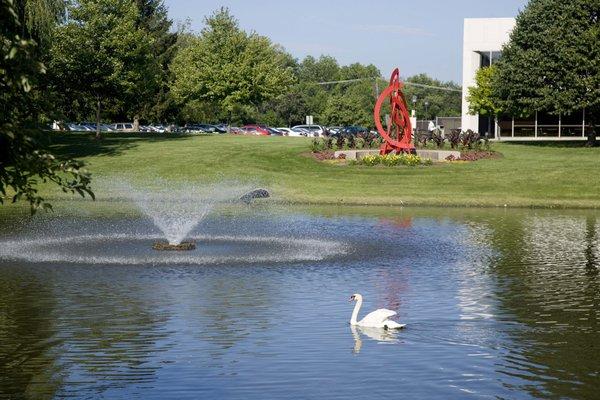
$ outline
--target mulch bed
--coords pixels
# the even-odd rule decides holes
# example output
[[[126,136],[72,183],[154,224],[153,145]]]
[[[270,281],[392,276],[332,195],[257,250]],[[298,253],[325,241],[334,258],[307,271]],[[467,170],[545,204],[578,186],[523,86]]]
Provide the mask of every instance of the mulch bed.
[[[314,158],[320,161],[328,160],[332,160],[335,159],[335,156],[333,151],[319,151],[321,152],[311,153]]]
[[[457,158],[452,155],[446,158],[446,161],[476,161],[484,159],[497,159],[502,157],[501,153],[493,151],[471,151],[462,153],[460,158]]]

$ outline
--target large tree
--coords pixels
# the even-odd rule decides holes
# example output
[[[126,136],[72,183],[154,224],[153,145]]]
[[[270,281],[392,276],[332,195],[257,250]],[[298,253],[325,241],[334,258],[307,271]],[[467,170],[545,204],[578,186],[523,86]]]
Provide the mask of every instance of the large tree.
[[[502,57],[497,64],[498,72],[494,87],[495,96],[502,100],[502,108],[515,115],[529,114],[540,111],[556,114],[569,114],[586,109],[586,119],[593,124],[594,130],[588,130],[588,144],[596,145],[596,129],[600,115],[600,0],[531,0],[519,16],[509,42],[504,48]]]
[[[76,119],[96,114],[96,121],[100,122],[102,106],[106,110],[106,114],[113,118],[135,118],[148,112],[149,107],[148,102],[160,88],[161,67],[154,51],[155,39],[143,26],[140,11],[132,0],[79,0],[69,10],[69,21],[55,30],[50,54],[49,69],[51,77],[51,87],[66,118]],[[101,135],[98,129],[97,136]]]
[[[30,203],[32,212],[41,207],[46,208],[51,207],[38,192],[37,185],[40,181],[54,182],[66,192],[76,192],[82,195],[94,196],[90,188],[90,176],[83,168],[83,163],[72,160],[58,158],[45,148],[43,134],[37,127],[37,117],[41,110],[36,98],[32,93],[37,77],[45,72],[45,68],[38,58],[37,43],[30,38],[34,35],[27,24],[34,16],[21,12],[23,8],[16,7],[12,0],[0,0],[0,205],[10,197],[13,202],[23,199]]]
[[[289,64],[289,57],[282,49],[275,45],[267,38],[254,33],[247,33],[240,29],[239,25],[227,9],[222,8],[205,20],[205,27],[199,36],[191,40],[186,47],[181,49],[173,61],[172,67],[175,77],[172,92],[176,99],[182,104],[193,102],[204,109],[217,109],[221,118],[235,117],[238,113],[243,121],[250,110],[259,107],[263,102],[273,99],[284,92],[294,81],[293,71]]]
[[[143,104],[143,115],[147,118],[155,121],[162,120],[173,117],[175,107],[169,92],[173,77],[170,71],[170,65],[177,51],[178,32],[172,32],[172,20],[169,19],[167,9],[164,4],[163,0],[135,0],[139,11],[138,26],[145,30],[152,39],[151,51],[154,58],[160,68],[156,77],[157,82],[156,89],[153,95],[145,98]]]

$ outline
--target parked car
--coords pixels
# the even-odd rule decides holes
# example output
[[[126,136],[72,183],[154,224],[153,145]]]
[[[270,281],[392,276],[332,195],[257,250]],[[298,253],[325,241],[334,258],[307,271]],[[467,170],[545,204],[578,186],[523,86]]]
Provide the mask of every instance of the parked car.
[[[334,133],[330,136],[339,137],[337,136],[348,137],[352,136],[355,137],[362,137],[364,138],[371,134],[370,133],[369,129],[359,126],[345,126]]]
[[[133,132],[134,130],[133,123],[114,123],[112,127],[114,130],[122,132]]]
[[[246,125],[242,127],[246,134],[250,134],[257,135],[266,136],[271,134],[267,127],[264,125],[260,125],[252,124],[250,125]]]
[[[326,128],[322,126],[318,125],[297,125],[292,128],[292,129],[297,128],[301,128],[305,129],[310,132],[310,136],[319,137],[323,137],[328,136],[328,132]]]
[[[275,129],[279,130],[278,131],[282,132],[283,136],[289,136],[289,133],[291,132],[291,128],[279,127]]]
[[[270,133],[270,135],[275,136],[282,136],[285,134],[277,128],[266,127],[268,128],[266,128]]]
[[[305,137],[314,135],[308,130],[304,128],[299,127],[295,127],[290,129],[295,133],[294,136],[302,136]]]
[[[189,133],[207,133],[201,126],[200,124],[187,124],[183,127],[183,131]]]
[[[289,128],[284,127],[280,127],[276,129],[283,133],[284,136],[297,137],[304,137],[307,135],[308,131],[301,128],[297,128],[296,130]]]
[[[214,126],[216,127],[222,131],[224,133],[228,132],[229,128],[229,126],[230,125],[221,123]]]
[[[82,124],[72,123],[67,123],[66,125],[70,131],[75,131],[82,132],[91,131],[94,129],[92,129],[88,126]]]
[[[166,131],[166,127],[160,124],[152,124],[147,126],[149,132],[159,133],[163,133]]]
[[[343,127],[339,126],[333,126],[331,127],[327,127],[327,131],[329,132],[329,135],[335,134]]]

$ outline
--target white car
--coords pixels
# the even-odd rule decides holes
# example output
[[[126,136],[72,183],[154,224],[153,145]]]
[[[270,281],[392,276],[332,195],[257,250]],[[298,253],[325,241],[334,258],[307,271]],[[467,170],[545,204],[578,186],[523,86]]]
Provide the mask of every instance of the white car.
[[[309,131],[309,136],[320,137],[324,137],[328,135],[328,133],[327,129],[322,126],[316,125],[298,125],[291,128],[294,130],[297,128],[301,128],[306,130]]]
[[[281,127],[279,128],[275,128],[279,131],[283,133],[283,135],[293,137],[303,137],[307,135],[301,133],[304,131],[299,129],[298,130],[294,130],[290,128]]]

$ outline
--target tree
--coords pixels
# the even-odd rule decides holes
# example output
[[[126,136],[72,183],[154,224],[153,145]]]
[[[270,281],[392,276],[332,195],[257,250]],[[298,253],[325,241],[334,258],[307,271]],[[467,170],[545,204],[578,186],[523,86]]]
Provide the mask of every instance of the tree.
[[[153,51],[154,39],[146,30],[141,27],[139,11],[136,5],[128,0],[80,0],[70,8],[69,21],[54,31],[53,44],[50,53],[49,70],[51,74],[50,85],[65,116],[72,118],[81,115],[91,115],[95,109],[98,127],[100,122],[102,104],[111,117],[124,118],[132,118],[147,111],[148,100],[158,91],[161,69]],[[99,127],[96,136],[100,137]]]
[[[497,74],[497,67],[493,65],[478,70],[475,77],[476,86],[468,88],[467,100],[469,104],[469,113],[472,115],[483,115],[496,116],[502,113],[502,109],[497,100],[493,95],[493,84]]]
[[[172,22],[168,17],[168,13],[163,0],[136,0],[136,4],[139,10],[138,27],[143,28],[152,39],[152,44],[151,48],[153,57],[159,65],[159,72],[157,78],[157,89],[152,96],[145,97],[142,112],[145,117],[155,120],[163,120],[167,117],[171,117],[173,110],[173,102],[169,92],[173,76],[170,70],[170,65],[177,51],[177,47],[179,32],[171,32]]]
[[[95,197],[90,187],[90,176],[83,168],[84,164],[75,160],[59,159],[44,148],[42,135],[35,127],[36,117],[39,110],[31,91],[36,76],[45,72],[45,68],[36,57],[36,42],[24,38],[31,35],[24,26],[26,20],[19,18],[19,13],[12,0],[0,0],[0,205],[10,196],[13,202],[24,199],[30,203],[32,213],[41,208],[52,208],[38,192],[37,185],[40,180],[53,182],[66,192],[78,193],[83,196],[88,195]]]
[[[591,122],[593,128],[588,135],[588,145],[596,145],[597,124],[600,117],[600,0],[574,0],[566,2],[561,0],[531,0],[519,16],[515,27],[498,63],[498,78],[494,87],[494,95],[502,101],[502,107],[512,114],[529,114],[540,111],[556,114],[568,114],[585,109],[587,120]]]
[[[226,8],[221,8],[205,20],[205,27],[199,36],[191,40],[187,47],[180,49],[171,66],[175,79],[171,89],[174,96],[181,105],[192,101],[211,104],[219,108],[219,117],[229,119],[238,117],[233,114],[242,111],[246,113],[249,108],[256,108],[264,102],[273,99],[287,90],[294,80],[293,70],[289,65],[289,56],[267,38],[254,33],[248,34],[239,28],[238,23]]]
[[[298,77],[301,82],[325,82],[339,80],[340,78],[340,69],[336,59],[330,56],[321,55],[319,59],[316,59],[312,56],[307,56],[299,66]]]
[[[459,91],[461,87],[454,82],[445,82],[432,78],[425,74],[419,74],[407,78],[406,83],[414,83],[418,85],[424,85],[445,88],[456,89],[452,91],[436,89],[407,84],[404,89],[405,96],[408,103],[409,108],[413,107],[412,100],[415,95],[417,99],[415,106],[418,119],[432,119],[438,116],[461,116],[462,98]],[[428,105],[424,105],[427,101]]]
[[[308,114],[306,102],[301,93],[295,91],[291,91],[278,97],[271,105],[271,107],[285,124],[285,125],[290,126],[301,124],[305,121],[305,116]]]

